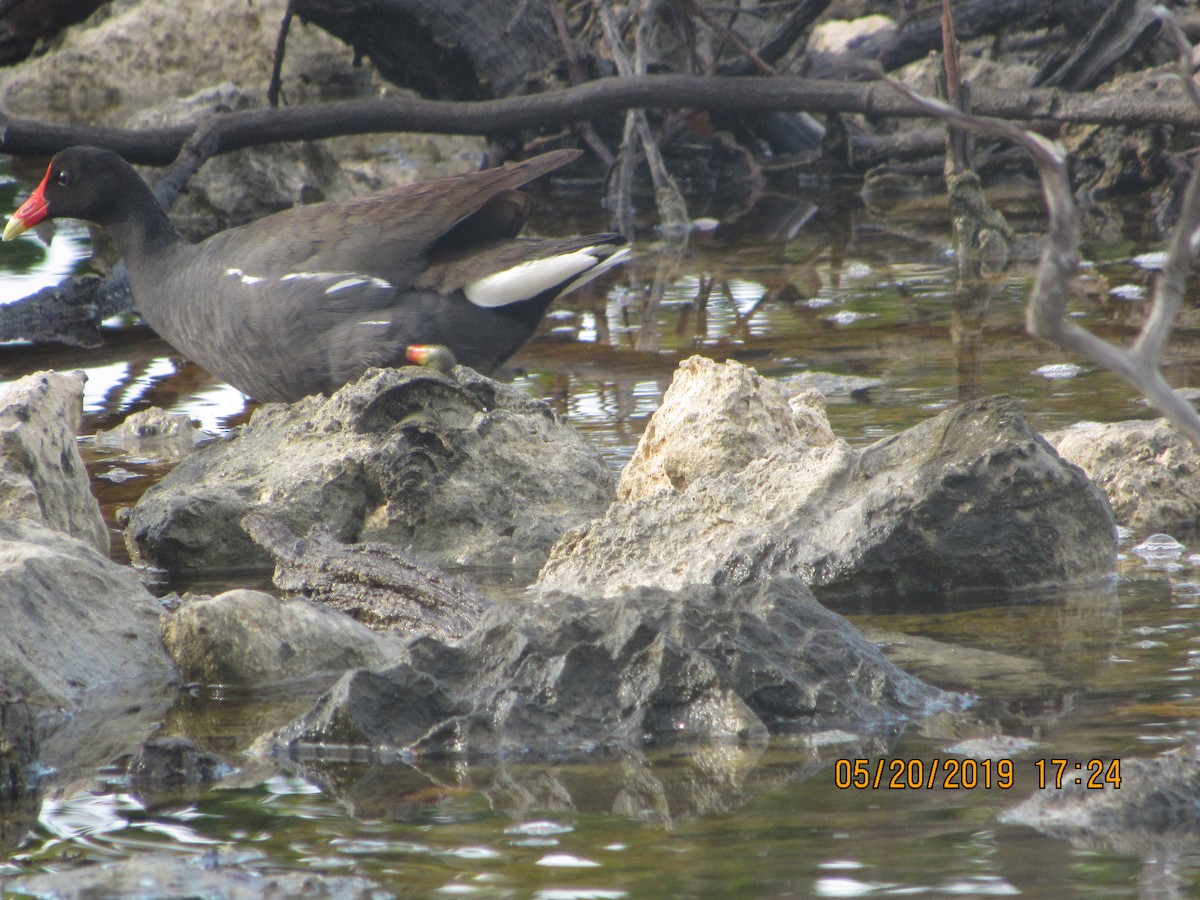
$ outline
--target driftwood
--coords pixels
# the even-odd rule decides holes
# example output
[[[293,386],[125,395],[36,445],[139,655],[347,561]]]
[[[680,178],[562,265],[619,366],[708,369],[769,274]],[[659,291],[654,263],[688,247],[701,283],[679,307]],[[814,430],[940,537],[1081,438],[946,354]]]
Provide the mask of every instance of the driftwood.
[[[461,637],[477,623],[491,602],[481,594],[450,579],[446,575],[413,559],[392,545],[380,543],[342,544],[328,535],[316,531],[307,538],[299,538],[282,523],[263,514],[251,512],[242,518],[242,525],[251,538],[266,549],[276,561],[274,580],[279,589],[343,611],[370,628],[399,630],[411,635],[431,635],[446,640]]]

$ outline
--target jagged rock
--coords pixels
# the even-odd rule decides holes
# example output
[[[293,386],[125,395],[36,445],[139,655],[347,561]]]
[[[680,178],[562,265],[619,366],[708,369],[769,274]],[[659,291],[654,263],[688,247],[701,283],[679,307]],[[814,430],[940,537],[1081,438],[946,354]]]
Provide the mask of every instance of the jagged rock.
[[[110,539],[98,505],[90,490],[87,473],[75,442],[82,418],[84,373],[39,372],[12,382],[0,397],[0,520],[28,519],[78,538],[108,556]]]
[[[1015,589],[1100,579],[1115,570],[1115,525],[1103,495],[1078,468],[1062,461],[1026,422],[1016,401],[998,396],[965,404],[859,451],[840,441],[825,445],[804,441],[791,446],[781,436],[769,453],[738,467],[715,472],[706,462],[704,439],[690,428],[673,434],[651,424],[646,433],[657,443],[653,456],[637,453],[621,478],[641,483],[658,477],[637,471],[645,460],[673,459],[670,482],[684,486],[614,503],[603,517],[566,535],[554,548],[538,579],[540,586],[585,595],[616,595],[640,584],[676,589],[686,584],[740,584],[789,572],[807,580],[821,599],[854,596],[873,605],[973,588]],[[724,409],[727,375],[688,391],[704,405]],[[738,403],[778,407],[773,388],[745,395],[738,387]],[[689,422],[688,414],[670,410],[671,391],[654,419]],[[685,467],[694,460],[699,468],[695,478]],[[703,375],[705,367],[693,367],[688,376]],[[689,452],[672,453],[675,441]]]
[[[191,454],[125,515],[127,543],[134,558],[170,570],[269,565],[270,557],[238,525],[251,509],[280,520],[296,534],[306,534],[318,523],[341,542],[381,541],[391,543],[431,564],[540,565],[554,541],[565,531],[601,513],[612,497],[611,477],[602,458],[546,404],[459,366],[450,378],[428,369],[371,370],[330,397],[313,396],[290,405],[274,404],[261,408],[244,428]]]
[[[363,745],[429,755],[576,754],[600,749],[638,751],[648,744],[679,741],[763,741],[771,730],[832,728],[867,732],[961,702],[962,698],[930,687],[894,667],[842,617],[822,607],[798,579],[784,578],[733,588],[690,586],[675,593],[646,587],[615,598],[591,601],[561,594],[547,594],[539,602],[493,606],[470,634],[454,644],[423,637],[409,644],[400,664],[380,672],[348,672],[311,711],[277,733],[275,743],[302,754],[308,746]]]
[[[763,458],[780,449],[796,447],[810,435],[802,436],[787,397],[753,370],[732,361],[722,364],[697,355],[681,362],[657,412],[652,417],[620,480],[618,499],[628,501],[667,490],[684,491],[694,480],[740,469],[753,460]],[[832,443],[832,434],[819,434],[809,442],[818,445]]]
[[[267,593],[250,590],[231,590],[212,598],[193,598],[163,618],[163,639],[185,681],[206,684],[257,686],[338,674],[352,668],[380,668],[394,661],[400,645],[337,612],[302,599],[282,601]]]
[[[273,580],[280,589],[343,612],[373,630],[396,630],[408,636],[427,634],[446,639],[461,637],[476,625],[490,601],[479,592],[413,559],[390,545],[379,543],[344,545],[315,529],[308,539],[298,538],[282,524],[259,513],[250,513],[241,522],[253,539],[269,551],[277,564]]]
[[[1167,532],[1177,536],[1195,535],[1200,531],[1200,459],[1195,448],[1163,419],[1147,421],[1130,421],[1104,424],[1088,422],[1047,434],[1046,438],[1063,458],[1083,469],[1097,486],[1105,491],[1117,521],[1138,533]]]
[[[159,636],[160,605],[141,583],[134,570],[113,563],[81,541],[26,520],[14,522],[0,521],[0,676],[0,683],[24,695],[28,703],[37,708],[76,708],[92,692],[114,693],[134,683],[164,684],[175,679],[175,672]]]
[[[144,456],[173,460],[181,458],[194,449],[198,436],[196,425],[188,415],[180,413],[170,413],[157,406],[130,414],[120,425],[112,429],[98,431],[94,438],[97,444]]]

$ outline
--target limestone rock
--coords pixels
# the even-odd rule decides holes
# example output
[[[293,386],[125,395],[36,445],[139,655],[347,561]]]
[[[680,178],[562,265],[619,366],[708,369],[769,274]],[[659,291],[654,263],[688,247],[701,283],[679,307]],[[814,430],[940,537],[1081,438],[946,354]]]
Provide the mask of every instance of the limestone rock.
[[[974,588],[1014,589],[1095,580],[1111,575],[1116,561],[1115,525],[1103,495],[1078,468],[1064,462],[1026,422],[1017,404],[1009,398],[987,398],[952,409],[907,431],[857,451],[840,441],[830,444],[778,440],[770,454],[674,481],[686,487],[614,502],[604,517],[563,536],[539,576],[539,585],[585,596],[619,594],[638,584],[677,589],[686,584],[741,584],[782,574],[795,574],[811,584],[820,599],[855,596],[874,604]],[[692,448],[697,413],[670,409],[681,394],[669,392],[649,429],[658,459],[679,459],[674,447]],[[698,383],[687,393],[697,404],[720,403],[722,374],[707,392]],[[777,400],[769,395],[746,393],[743,402],[763,404],[758,416],[767,419]],[[671,431],[658,422],[683,423]]]
[[[470,634],[454,644],[427,637],[411,641],[397,666],[379,672],[350,671],[310,712],[279,731],[274,742],[302,755],[309,746],[349,745],[404,750],[420,755],[572,755],[601,749],[637,752],[649,744],[720,741],[761,742],[771,731],[837,729],[869,733],[909,718],[960,705],[964,698],[934,689],[897,669],[842,617],[822,607],[803,584],[792,577],[734,587],[688,586],[675,592],[645,587],[614,598],[589,600],[561,594],[547,594],[536,603],[494,605]]]
[[[1087,472],[1092,481],[1106,493],[1117,521],[1138,533],[1168,532],[1176,536],[1196,535],[1200,530],[1200,457],[1190,443],[1176,432],[1164,418],[1148,421],[1130,421],[1104,424],[1088,422],[1045,435],[1062,457]]]
[[[0,520],[27,519],[76,537],[107,557],[111,542],[98,504],[91,493],[85,467],[76,445],[76,437],[81,423],[83,387],[86,377],[81,373],[38,372],[11,383],[0,397]]]
[[[185,681],[213,685],[259,686],[338,673],[355,668],[379,668],[392,662],[398,645],[375,633],[341,613],[301,599],[282,601],[264,592],[238,589],[229,591],[212,598],[194,598],[163,618],[163,639]]]
[[[780,390],[753,370],[732,361],[720,363],[696,355],[680,363],[673,380],[622,475],[618,495],[625,502],[666,490],[681,491],[703,477],[741,469],[752,460],[762,458],[777,450],[798,447],[803,441],[823,446],[833,441],[826,421],[823,428],[818,419],[801,433],[796,413]],[[802,409],[811,410],[818,401],[806,401]]]
[[[130,414],[120,425],[112,429],[97,432],[95,439],[97,444],[120,449],[133,454],[165,459],[179,459],[191,452],[198,438],[197,428],[189,416],[181,413],[170,413],[157,406]]]
[[[149,491],[125,517],[127,542],[135,559],[170,570],[269,565],[270,557],[238,525],[245,514],[254,509],[283,522],[297,535],[306,535],[318,523],[340,542],[389,542],[433,565],[473,564],[536,567],[559,535],[601,513],[612,497],[611,477],[601,456],[545,404],[460,366],[451,378],[427,369],[409,368],[371,371],[330,397],[312,396],[290,405],[263,406],[248,424],[225,440],[199,448]]]
[[[176,677],[159,635],[160,604],[142,585],[134,570],[113,563],[79,540],[24,520],[0,522],[0,637],[0,683],[22,694],[30,705],[40,708],[75,707],[100,688],[110,692],[134,682],[163,685]]]

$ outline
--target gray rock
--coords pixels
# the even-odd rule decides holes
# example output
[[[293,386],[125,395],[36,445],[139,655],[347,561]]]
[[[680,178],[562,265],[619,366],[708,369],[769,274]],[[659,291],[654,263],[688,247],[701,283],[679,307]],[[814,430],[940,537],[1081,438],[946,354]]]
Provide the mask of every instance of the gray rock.
[[[948,411],[907,431],[858,451],[839,441],[828,445],[780,440],[768,455],[753,459],[742,468],[715,472],[703,463],[694,479],[679,460],[704,460],[704,441],[691,430],[677,435],[649,428],[659,446],[654,457],[675,459],[671,481],[687,486],[612,504],[605,516],[568,534],[556,545],[539,577],[540,586],[585,595],[617,595],[638,584],[677,589],[686,584],[741,584],[788,572],[807,580],[822,599],[854,595],[876,604],[973,588],[1015,589],[1100,579],[1115,571],[1115,525],[1103,495],[1078,468],[1065,463],[1025,421],[1015,400],[989,397]],[[709,406],[724,408],[716,379],[709,390],[691,392]],[[739,403],[775,406],[777,398],[744,394]],[[622,478],[623,482],[645,454],[637,454]],[[687,453],[672,454],[674,441],[689,448]],[[655,419],[668,412],[666,399]]]
[[[129,415],[120,425],[112,429],[98,431],[94,438],[98,445],[120,449],[132,454],[176,461],[191,452],[198,439],[198,429],[190,417],[181,413],[170,413],[158,407],[153,407]]]
[[[211,598],[193,598],[163,618],[163,640],[186,682],[214,685],[260,686],[340,673],[352,668],[380,668],[396,660],[400,644],[375,633],[344,614],[301,599],[282,601],[267,593],[250,590],[232,590]]]
[[[893,666],[842,617],[822,607],[798,579],[784,578],[733,588],[690,586],[675,593],[646,587],[616,598],[592,601],[561,594],[545,594],[539,602],[492,606],[476,629],[456,644],[423,637],[410,643],[401,664],[381,672],[350,671],[311,711],[277,733],[275,742],[301,754],[314,745],[326,753],[331,745],[366,746],[430,755],[502,756],[513,753],[556,756],[600,750],[639,751],[648,744],[720,741],[761,742],[771,730],[840,728],[852,732],[877,730],[915,716],[959,705],[963,698],[931,688]]]
[[[1084,762],[1079,771],[1070,766],[1064,772],[1061,787],[1054,784],[1058,767],[1046,765],[1047,787],[1032,794],[1028,799],[1002,813],[999,819],[1006,824],[1027,825],[1044,834],[1069,840],[1073,845],[1144,857],[1186,849],[1193,852],[1200,835],[1200,759],[1194,746],[1182,748],[1150,758],[1101,759],[1099,763]]]
[[[65,30],[39,54],[17,65],[0,68],[0,106],[6,114],[53,122],[85,123],[121,127],[142,111],[230,83],[250,96],[265,96],[287,0],[211,0],[205,3],[180,3],[175,0],[128,0],[110,3],[87,20]],[[358,184],[357,191],[378,190],[415,180],[477,169],[485,154],[484,140],[475,137],[397,133],[334,138],[321,142]],[[282,69],[282,94],[290,105],[315,104],[328,99],[376,96],[382,83],[369,60],[358,59],[350,47],[317,27],[291,27]],[[213,177],[201,173],[205,193],[224,193],[240,180],[235,172],[218,163],[216,169],[227,174]],[[257,187],[262,176],[255,176],[249,183]]]
[[[0,522],[0,676],[0,683],[24,695],[31,707],[74,709],[99,690],[110,694],[134,684],[165,684],[175,679],[175,671],[159,637],[160,604],[141,584],[134,570],[113,563],[84,542],[26,520]]]
[[[4,817],[6,809],[30,790],[30,770],[38,758],[38,741],[33,717],[24,699],[0,684],[0,818]]]
[[[267,548],[275,560],[274,584],[292,596],[303,597],[345,614],[375,631],[397,631],[409,637],[428,634],[445,639],[460,638],[478,623],[484,609],[492,604],[485,595],[431,567],[424,566],[392,545],[379,543],[344,545],[315,529],[307,540],[298,538],[280,523],[258,513],[248,513],[241,524],[256,542]]]
[[[311,396],[291,405],[267,405],[230,438],[199,448],[145,495],[125,517],[127,542],[135,559],[170,570],[269,565],[270,557],[237,524],[254,509],[283,522],[296,534],[307,534],[318,523],[341,542],[379,541],[391,543],[433,565],[475,564],[537,567],[561,533],[603,512],[612,495],[611,477],[601,457],[563,420],[541,402],[459,366],[450,378],[427,369],[373,370],[330,397]]]
[[[109,552],[110,538],[98,504],[90,491],[87,473],[75,442],[82,418],[83,373],[40,372],[28,375],[10,384],[0,398],[0,520],[27,519],[78,538],[106,556]]]
[[[0,104],[8,113],[52,121],[89,122],[119,126],[133,113],[172,98],[190,95],[200,88],[230,81],[248,90],[264,91],[271,71],[279,27],[287,0],[259,0],[251,5],[241,0],[211,0],[206,4],[178,3],[168,0],[113,3],[84,22],[65,30],[47,51],[21,65],[0,70]],[[319,83],[333,73],[354,78],[353,57],[344,45],[316,28],[293,28],[289,37],[282,84],[290,103],[313,102],[319,99]]]
[[[1200,533],[1200,454],[1162,418],[1148,421],[1129,421],[1105,424],[1088,422],[1047,434],[1046,438],[1063,458],[1083,469],[1106,494],[1118,522],[1138,533],[1168,532],[1179,537]]]
[[[209,159],[188,181],[187,190],[171,208],[172,223],[188,238],[196,241],[215,233],[291,207],[343,197],[351,193],[350,181],[343,175],[328,150],[314,142],[290,142],[236,151]],[[182,98],[172,99],[137,113],[125,123],[128,128],[157,128],[199,121],[224,112],[265,107],[265,101],[227,81]]]

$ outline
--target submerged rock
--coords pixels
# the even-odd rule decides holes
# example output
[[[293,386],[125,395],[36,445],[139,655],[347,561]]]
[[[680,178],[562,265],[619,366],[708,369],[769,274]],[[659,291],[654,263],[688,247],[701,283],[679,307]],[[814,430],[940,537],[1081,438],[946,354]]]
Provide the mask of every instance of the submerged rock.
[[[1186,849],[1193,852],[1200,835],[1200,756],[1193,745],[1151,758],[1102,759],[1089,761],[1078,770],[1069,767],[1063,775],[1061,787],[1050,784],[999,817],[1005,824],[1026,825],[1044,834],[1069,840],[1073,845],[1138,856],[1149,856]],[[1046,781],[1053,782],[1057,773],[1055,766],[1047,766]]]
[[[591,601],[560,594],[545,595],[538,603],[494,605],[470,634],[454,644],[424,637],[409,644],[400,663],[384,671],[351,671],[309,712],[274,735],[273,743],[296,753],[339,746],[383,748],[426,756],[570,755],[603,749],[638,751],[651,744],[716,741],[762,742],[771,730],[836,728],[869,732],[938,709],[959,705],[964,698],[932,688],[899,670],[840,616],[822,607],[798,579],[781,578],[734,588],[693,586],[674,592],[645,587],[614,598]]]
[[[157,853],[145,848],[136,855],[122,860],[67,867],[59,871],[19,876],[6,883],[5,888],[29,896],[82,900],[86,898],[121,898],[125,900],[190,900],[198,897],[228,900],[260,900],[264,898],[309,898],[313,900],[369,900],[393,895],[380,885],[360,877],[320,872],[265,871],[258,854],[214,849],[202,854]]]
[[[1104,496],[1078,468],[1067,463],[1027,424],[1016,401],[999,396],[965,404],[861,450],[809,438],[813,423],[800,439],[790,438],[787,425],[757,442],[745,465],[714,470],[707,462],[706,434],[715,434],[714,454],[723,454],[721,429],[694,426],[668,433],[656,421],[703,422],[669,408],[676,397],[696,398],[709,408],[726,410],[729,377],[711,375],[712,365],[683,365],[675,378],[702,382],[684,391],[669,390],[647,433],[655,442],[654,453],[637,452],[622,477],[621,497],[602,517],[568,534],[554,548],[538,579],[541,587],[585,595],[618,595],[639,584],[675,589],[691,583],[739,585],[781,574],[794,574],[809,582],[822,600],[853,595],[876,604],[974,588],[1019,589],[1100,579],[1114,572],[1116,556],[1115,526]],[[741,417],[750,421],[782,406],[776,387],[760,379],[750,394],[736,380]]]
[[[33,717],[23,698],[0,683],[0,819],[17,800],[30,790],[29,771],[38,758],[38,742]]]
[[[75,441],[81,423],[83,388],[86,378],[82,373],[41,372],[23,377],[9,385],[0,398],[0,520],[27,519],[78,538],[107,557],[111,542],[97,502],[90,491],[87,474]]]
[[[130,453],[164,459],[177,460],[191,452],[196,445],[199,435],[197,427],[189,416],[179,413],[170,413],[157,406],[130,414],[120,425],[112,429],[98,431],[95,437],[96,444],[120,449]]]
[[[1200,532],[1200,457],[1195,448],[1162,418],[1153,420],[1106,423],[1088,422],[1047,434],[1046,438],[1064,459],[1081,467],[1106,494],[1118,522],[1141,534],[1163,531],[1180,535],[1194,535]]]
[[[273,404],[261,408],[247,425],[224,440],[199,448],[149,491],[125,517],[127,542],[135,559],[172,571],[269,565],[270,556],[239,527],[242,516],[254,509],[281,521],[299,535],[320,524],[340,542],[377,541],[390,542],[432,564],[540,565],[555,540],[565,531],[601,513],[613,495],[612,479],[602,458],[548,405],[460,366],[451,377],[419,368],[373,370],[328,398],[314,395],[291,405]]]

